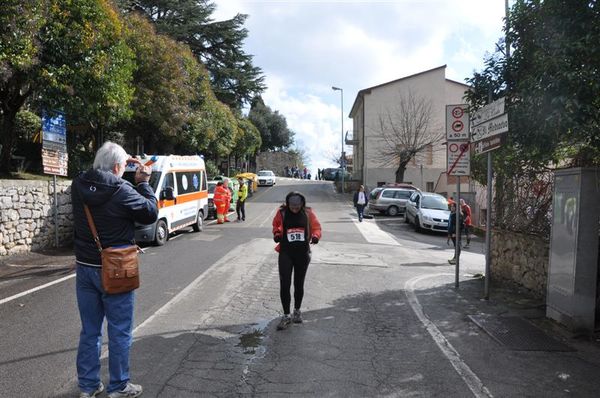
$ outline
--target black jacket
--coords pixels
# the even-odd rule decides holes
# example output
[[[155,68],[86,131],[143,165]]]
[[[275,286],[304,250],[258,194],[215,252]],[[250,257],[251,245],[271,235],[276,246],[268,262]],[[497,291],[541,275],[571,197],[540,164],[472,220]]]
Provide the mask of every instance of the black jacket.
[[[356,207],[358,200],[359,191],[357,191],[354,193],[353,200],[354,206]],[[365,191],[364,190],[365,198],[365,206],[368,204],[369,198],[368,199],[369,196],[367,192]]]
[[[158,212],[156,199],[152,190],[148,183],[139,183],[137,187],[111,173],[98,170],[91,170],[81,173],[74,180],[71,188],[72,206],[74,221],[74,244],[76,260],[83,263],[95,265],[101,265],[101,257],[92,236],[84,210],[83,201],[87,204],[90,209],[102,246],[106,247],[133,244],[135,233],[135,222],[143,224],[151,224],[157,220]]]

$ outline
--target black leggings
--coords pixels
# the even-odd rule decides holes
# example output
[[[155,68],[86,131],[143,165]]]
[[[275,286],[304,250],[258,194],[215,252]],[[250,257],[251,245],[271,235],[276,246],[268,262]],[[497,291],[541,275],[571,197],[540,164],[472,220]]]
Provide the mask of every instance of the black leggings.
[[[284,314],[290,314],[291,297],[290,292],[292,273],[294,273],[294,309],[300,309],[304,293],[304,282],[308,266],[310,262],[310,252],[302,252],[292,253],[281,251],[279,254],[278,266],[279,264],[280,290],[280,296],[283,308]]]

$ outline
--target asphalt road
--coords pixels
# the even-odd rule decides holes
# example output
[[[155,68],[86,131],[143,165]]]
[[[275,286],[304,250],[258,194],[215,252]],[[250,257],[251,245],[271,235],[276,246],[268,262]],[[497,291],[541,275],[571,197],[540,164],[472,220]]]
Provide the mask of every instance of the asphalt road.
[[[247,203],[246,223],[208,224],[201,233],[186,232],[176,235],[162,247],[149,247],[142,260],[142,286],[136,293],[134,343],[131,354],[132,381],[143,385],[147,397],[237,397],[272,396],[387,397],[596,396],[600,383],[594,375],[598,367],[598,351],[525,353],[506,350],[466,318],[465,314],[491,312],[505,315],[508,310],[497,303],[480,301],[481,281],[471,277],[483,271],[482,241],[476,238],[461,257],[461,290],[454,290],[455,269],[446,262],[453,254],[444,234],[417,233],[399,217],[378,217],[358,223],[349,195],[336,195],[330,182],[280,180],[275,187],[261,188]],[[72,278],[4,303],[7,293],[57,280],[57,274],[38,274],[0,284],[0,397],[77,397],[75,362],[79,325]],[[271,233],[271,220],[286,194],[293,189],[304,193],[323,225],[323,240],[313,247],[302,308],[305,322],[280,332],[274,329],[281,312],[277,260]],[[103,358],[103,380],[107,383],[106,356]],[[518,300],[521,309],[531,304]]]

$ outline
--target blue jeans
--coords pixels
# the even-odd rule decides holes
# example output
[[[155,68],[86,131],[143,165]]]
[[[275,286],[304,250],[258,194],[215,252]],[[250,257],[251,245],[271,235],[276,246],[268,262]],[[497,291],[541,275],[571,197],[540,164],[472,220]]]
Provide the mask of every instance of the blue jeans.
[[[94,391],[100,383],[100,361],[102,338],[102,327],[105,316],[107,321],[109,356],[109,384],[107,388],[108,393],[123,389],[129,380],[129,357],[132,340],[132,334],[134,299],[134,293],[108,294],[104,293],[101,282],[101,268],[78,265],[76,279],[76,292],[78,305],[82,326],[77,356],[77,363],[78,381],[80,390],[86,392]]]
[[[356,207],[359,220],[362,221],[362,220],[364,216],[364,209],[366,205],[362,204],[356,204]]]

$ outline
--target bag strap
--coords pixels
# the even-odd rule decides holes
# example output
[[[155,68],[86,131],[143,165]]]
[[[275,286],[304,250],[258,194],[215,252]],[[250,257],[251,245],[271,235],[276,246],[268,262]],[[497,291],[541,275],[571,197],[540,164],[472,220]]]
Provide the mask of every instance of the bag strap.
[[[97,232],[91,213],[88,206],[84,203],[84,208],[89,226],[93,236],[94,241],[100,253],[103,249],[101,245],[100,239]]]

